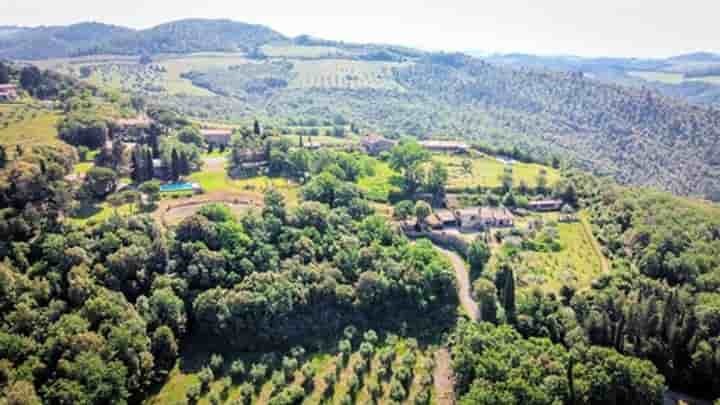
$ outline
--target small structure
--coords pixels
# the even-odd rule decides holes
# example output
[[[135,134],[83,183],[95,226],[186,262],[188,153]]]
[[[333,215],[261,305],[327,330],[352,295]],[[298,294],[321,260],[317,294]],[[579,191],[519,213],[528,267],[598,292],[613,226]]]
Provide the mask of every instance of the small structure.
[[[469,151],[470,147],[469,145],[463,142],[451,141],[429,140],[419,142],[420,145],[426,149],[432,152],[449,153],[465,153]]]
[[[233,131],[229,129],[201,129],[200,131],[203,137],[207,143],[219,147],[226,147],[230,144],[232,136]]]
[[[468,231],[481,230],[493,227],[512,227],[514,223],[514,216],[507,208],[483,207],[471,207],[454,211],[462,231]]]
[[[528,207],[533,210],[542,212],[559,211],[564,203],[560,200],[540,200],[538,201],[533,201],[528,203]]]
[[[371,155],[377,155],[385,151],[388,151],[394,147],[397,143],[397,141],[387,139],[378,135],[374,134],[369,134],[361,140],[361,144],[367,153]]]
[[[450,210],[445,209],[435,210],[434,215],[438,220],[444,227],[453,226],[458,226],[458,220],[454,213]]]
[[[0,100],[5,101],[12,101],[18,98],[17,87],[12,84],[0,84]]]
[[[167,179],[169,176],[169,168],[165,166],[164,162],[160,159],[153,159],[152,164],[153,162],[153,173],[154,177],[161,179]]]
[[[112,137],[115,139],[120,139],[129,142],[136,142],[145,137],[145,134],[152,124],[153,120],[146,116],[141,115],[134,118],[125,118],[115,119],[110,127]]]

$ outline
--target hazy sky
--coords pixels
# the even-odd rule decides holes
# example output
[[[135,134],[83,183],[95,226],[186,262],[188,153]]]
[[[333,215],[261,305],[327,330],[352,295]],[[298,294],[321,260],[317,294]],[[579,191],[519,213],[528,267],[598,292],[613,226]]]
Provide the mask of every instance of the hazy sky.
[[[224,18],[267,25],[287,35],[309,34],[325,38],[359,42],[380,42],[407,45],[427,49],[576,54],[590,56],[664,56],[700,50],[720,52],[720,0],[499,0],[495,1],[425,0],[266,0],[0,0],[0,25],[44,25],[65,24],[90,20],[141,28],[172,20],[191,17]]]

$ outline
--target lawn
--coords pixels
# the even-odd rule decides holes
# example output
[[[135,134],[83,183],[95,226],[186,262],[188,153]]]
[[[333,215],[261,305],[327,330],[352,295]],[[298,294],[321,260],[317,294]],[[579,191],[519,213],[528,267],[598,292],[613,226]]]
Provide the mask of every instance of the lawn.
[[[366,194],[369,199],[376,202],[387,202],[389,194],[393,191],[399,191],[398,187],[392,185],[391,182],[392,177],[398,175],[387,163],[364,155],[361,159],[362,164],[366,166],[371,171],[370,175],[361,177],[358,181],[358,185]]]
[[[257,193],[261,194],[270,187],[273,187],[284,195],[289,206],[297,206],[299,198],[299,185],[284,178],[272,178],[265,176],[259,176],[250,178],[234,179],[228,177],[224,170],[205,170],[200,172],[195,173],[188,177],[188,181],[197,183],[202,187],[203,191],[208,193],[221,191],[231,193]]]
[[[501,183],[500,177],[503,175],[506,165],[502,160],[486,155],[481,155],[471,158],[463,156],[440,154],[433,154],[433,160],[441,162],[447,166],[449,173],[448,189],[470,189],[478,187],[489,188],[499,187]],[[534,187],[541,170],[545,169],[547,173],[548,186],[556,183],[560,178],[559,172],[555,169],[537,164],[514,162],[512,166],[513,170],[513,181],[515,188],[523,181],[530,187]],[[469,158],[472,162],[472,172],[469,176],[463,172],[462,161]]]
[[[31,146],[37,144],[50,144],[60,142],[57,136],[57,130],[56,125],[61,118],[61,114],[44,109],[24,104],[0,104],[0,144],[8,146],[20,145],[27,146]]]
[[[545,291],[557,293],[564,284],[572,285],[579,289],[587,288],[603,271],[603,258],[597,249],[589,230],[581,221],[574,223],[559,223],[557,227],[561,249],[557,252],[536,252],[524,251],[520,254],[521,260],[517,275],[520,287],[526,289],[538,286]]]
[[[82,226],[101,222],[106,220],[116,213],[119,215],[127,215],[137,213],[137,207],[133,204],[127,204],[117,207],[113,207],[106,202],[81,207],[73,213],[69,218],[70,221],[77,225]]]
[[[83,175],[87,173],[94,165],[94,163],[92,162],[80,162],[82,163],[77,163],[74,168],[74,172],[73,173],[77,175]]]
[[[350,54],[348,51],[335,47],[327,46],[307,46],[285,45],[265,45],[261,47],[261,51],[266,55],[270,57],[295,58],[321,58],[337,56],[342,56]]]

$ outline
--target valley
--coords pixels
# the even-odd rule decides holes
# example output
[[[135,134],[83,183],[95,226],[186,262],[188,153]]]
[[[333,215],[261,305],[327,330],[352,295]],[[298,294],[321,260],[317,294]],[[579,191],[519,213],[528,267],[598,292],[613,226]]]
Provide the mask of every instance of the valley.
[[[304,36],[290,38],[267,27],[224,20],[189,19],[138,30],[90,22],[67,27],[0,28],[0,64],[0,262],[0,404],[257,404],[261,405],[380,404],[711,404],[720,394],[720,208],[714,201],[720,188],[720,111],[646,89],[567,69],[568,60],[553,61],[563,69],[545,70],[550,61],[518,56],[475,58],[461,54],[419,51],[399,46],[337,42]],[[712,83],[716,77],[711,65],[688,77],[688,57],[669,61],[623,61],[632,80]]]

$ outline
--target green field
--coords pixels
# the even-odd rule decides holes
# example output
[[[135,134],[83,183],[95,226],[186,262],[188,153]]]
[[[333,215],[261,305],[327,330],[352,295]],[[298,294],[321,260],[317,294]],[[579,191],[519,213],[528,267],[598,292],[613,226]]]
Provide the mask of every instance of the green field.
[[[24,104],[0,104],[0,144],[9,146],[18,145],[31,146],[37,144],[51,144],[60,142],[57,136],[57,130],[56,125],[62,116],[55,112],[40,108]]]
[[[652,81],[670,84],[679,84],[692,81],[704,82],[712,84],[720,84],[720,76],[713,76],[690,78],[686,78],[682,73],[664,72],[631,71],[626,73],[630,76],[640,78],[647,81]]]
[[[559,243],[563,248],[557,252],[539,252],[523,251],[520,255],[520,262],[517,273],[519,286],[526,289],[538,286],[545,291],[557,293],[563,284],[572,285],[579,289],[587,288],[603,271],[603,259],[600,252],[596,248],[592,236],[582,222],[560,223],[557,226]],[[552,218],[557,216],[551,215],[544,218]]]
[[[368,199],[378,202],[387,202],[389,194],[393,191],[399,191],[399,188],[391,184],[392,177],[399,175],[388,165],[389,164],[364,155],[362,159],[362,164],[370,171],[370,175],[364,176],[358,179],[358,185],[366,194]]]
[[[188,177],[188,180],[199,184],[205,193],[222,192],[228,193],[229,195],[246,193],[261,194],[270,187],[274,188],[280,192],[285,196],[288,205],[293,206],[298,205],[300,186],[284,178],[272,178],[265,176],[261,176],[249,178],[235,179],[229,178],[224,170],[204,170],[193,174]]]
[[[450,177],[447,188],[454,189],[463,189],[480,187],[489,188],[499,187],[501,183],[500,179],[504,172],[506,164],[493,157],[483,155],[471,158],[463,156],[436,154],[432,158],[447,165]],[[513,165],[513,183],[515,188],[523,181],[530,187],[535,187],[539,175],[542,169],[546,170],[548,185],[552,185],[560,179],[560,175],[557,170],[541,165],[516,162]],[[469,158],[472,162],[472,173],[468,175],[463,172],[462,161]]]

